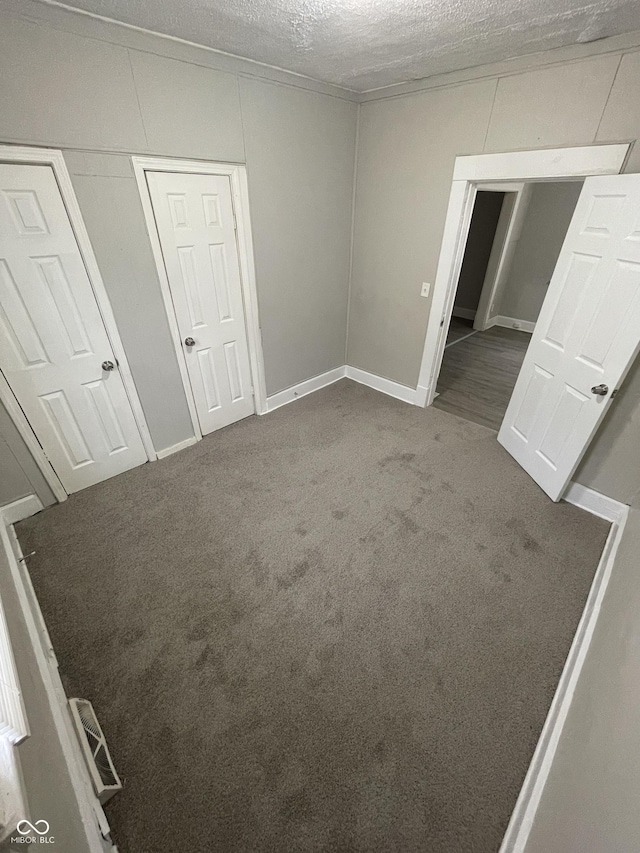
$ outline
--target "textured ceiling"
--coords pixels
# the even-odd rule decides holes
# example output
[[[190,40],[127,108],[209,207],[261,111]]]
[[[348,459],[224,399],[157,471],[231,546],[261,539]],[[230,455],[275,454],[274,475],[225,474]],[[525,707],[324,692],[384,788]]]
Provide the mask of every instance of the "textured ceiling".
[[[640,3],[636,0],[602,0],[593,4],[582,0],[65,0],[65,5],[279,67],[320,80],[361,91],[557,47],[640,29]]]

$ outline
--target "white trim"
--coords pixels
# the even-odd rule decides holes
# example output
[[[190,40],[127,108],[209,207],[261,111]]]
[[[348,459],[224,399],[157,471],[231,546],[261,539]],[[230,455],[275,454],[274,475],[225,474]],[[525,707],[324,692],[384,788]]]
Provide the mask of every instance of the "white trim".
[[[421,398],[425,406],[431,405],[435,397],[436,385],[441,365],[466,244],[476,193],[476,185],[465,181],[452,181],[448,207],[430,310],[418,382],[418,388],[422,389]]]
[[[66,696],[60,678],[55,657],[31,581],[23,563],[17,562],[23,556],[14,530],[0,523],[0,547],[4,549],[18,597],[41,679],[44,685],[53,720],[67,766],[82,820],[87,842],[88,853],[105,853],[107,842],[103,838],[103,834],[108,832],[108,822],[94,793],[80,749],[68,709]]]
[[[488,320],[485,330],[495,326],[507,328],[511,328],[530,333],[533,333],[535,326],[535,322],[509,317],[502,315],[496,315]]]
[[[142,441],[148,460],[154,460],[156,456],[148,426],[108,297],[62,152],[56,149],[37,148],[9,145],[0,145],[0,161],[33,165],[45,165],[52,168],[65,206],[110,343],[118,363],[118,368]],[[43,463],[44,454],[35,452],[34,458],[59,502],[65,499],[66,491],[56,474],[55,481],[50,475],[52,468],[48,461]],[[27,430],[32,433],[33,440],[29,441],[25,436],[24,424],[29,424],[23,414],[21,423],[15,418],[15,405],[19,407],[14,397],[15,404],[10,412],[21,434],[33,452],[33,442],[37,442],[29,425]],[[0,382],[0,398],[5,402],[4,390]]]
[[[194,436],[193,436],[157,452],[158,461],[197,443],[198,439]]]
[[[420,370],[416,399],[418,405],[430,405],[433,401],[466,243],[478,182],[485,181],[519,181],[568,179],[591,175],[618,174],[623,165],[629,145],[605,145],[515,152],[457,157],[442,241]]]
[[[454,306],[452,313],[452,317],[453,316],[464,319],[474,320],[476,315],[476,310],[470,309]]]
[[[346,377],[404,402],[415,405],[416,403],[416,389],[411,388],[396,382],[355,367],[346,366]]]
[[[619,523],[625,518],[628,512],[628,505],[602,494],[577,482],[571,482],[561,499],[585,510],[610,522]]]
[[[420,405],[417,401],[418,390],[354,367],[345,365],[306,380],[267,398],[267,411],[270,412],[293,401],[323,388],[338,381],[343,378],[348,378],[394,398],[411,404]]]
[[[298,399],[334,383],[345,377],[345,367],[342,366],[306,380],[272,395],[267,398],[267,411],[271,412]]]
[[[485,330],[490,327],[490,319],[511,268],[511,264],[529,206],[532,189],[531,184],[520,183],[503,185],[511,188],[508,192],[517,194],[509,215],[509,208],[504,206],[505,197],[494,235],[493,242],[474,321],[474,329]],[[510,217],[500,242],[498,232],[503,226],[503,218],[506,214]],[[487,185],[483,183],[478,185],[478,190],[485,189]]]
[[[0,506],[0,523],[4,523],[6,526],[10,525],[34,515],[39,512],[44,508],[42,502],[34,493],[7,504]]]
[[[4,405],[15,426],[25,443],[38,467],[56,499],[61,502],[67,499],[67,492],[47,458],[30,425],[22,409],[18,403],[4,375],[0,369],[0,400]]]
[[[640,32],[632,31],[621,35],[606,37],[594,42],[581,43],[539,51],[500,61],[488,63],[460,70],[441,73],[413,80],[370,89],[360,93],[360,99],[363,103],[412,95],[435,89],[444,89],[471,82],[482,80],[496,81],[501,78],[520,75],[534,70],[576,63],[598,56],[609,54],[623,54],[636,51],[640,45]]]
[[[628,513],[626,506],[623,514],[612,527],[608,537],[592,583],[588,597],[548,714],[521,790],[500,848],[499,853],[522,853],[525,849],[546,782],[552,766],[559,741],[596,625],[605,593],[608,585]]]
[[[602,145],[506,152],[495,154],[485,154],[456,157],[453,176],[453,181],[529,181],[561,179],[614,174],[619,173],[629,148],[629,144],[606,144]]]
[[[498,182],[494,183],[488,182],[483,182],[478,188],[479,191],[499,192],[506,193],[517,193],[522,191],[524,185],[520,182]]]
[[[0,737],[0,766],[1,770],[0,787],[0,846],[16,833],[17,824],[25,818],[29,819],[29,809],[23,779],[19,753],[8,738]]]
[[[246,167],[242,165],[157,157],[131,156],[132,164],[142,204],[146,226],[159,279],[167,318],[194,431],[195,440],[200,440],[202,436],[193,392],[190,381],[170,289],[145,172],[153,171],[224,176],[229,178],[237,228],[236,232],[247,336],[256,414],[264,414],[267,410],[267,403],[261,335],[259,323],[257,290],[249,209],[249,200]]]
[[[5,740],[15,747],[30,736],[30,729],[23,700],[18,671],[15,663],[8,626],[6,620],[3,603],[0,598],[0,739]],[[6,525],[0,518],[0,528],[6,531]]]

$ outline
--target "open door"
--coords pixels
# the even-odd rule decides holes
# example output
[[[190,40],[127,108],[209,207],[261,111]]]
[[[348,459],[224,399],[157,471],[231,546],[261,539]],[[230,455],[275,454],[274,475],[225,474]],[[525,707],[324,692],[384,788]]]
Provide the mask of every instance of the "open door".
[[[550,286],[497,439],[553,500],[559,500],[640,347],[640,175],[618,175],[586,179],[551,280]]]

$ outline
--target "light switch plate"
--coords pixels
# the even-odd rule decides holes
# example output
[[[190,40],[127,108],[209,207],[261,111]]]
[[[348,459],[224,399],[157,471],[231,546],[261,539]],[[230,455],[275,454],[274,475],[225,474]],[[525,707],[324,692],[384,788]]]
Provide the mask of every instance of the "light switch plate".
[[[430,293],[430,287],[431,287],[430,283],[426,283],[424,282],[422,283],[421,292],[421,296],[425,298],[428,298]]]

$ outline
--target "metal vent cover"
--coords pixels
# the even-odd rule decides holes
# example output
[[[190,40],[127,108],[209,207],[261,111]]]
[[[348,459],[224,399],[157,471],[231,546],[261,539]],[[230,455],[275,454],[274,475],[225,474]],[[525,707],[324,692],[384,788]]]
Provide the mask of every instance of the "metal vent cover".
[[[79,741],[92,781],[95,792],[101,804],[105,803],[116,793],[122,789],[122,784],[116,771],[107,746],[106,739],[98,721],[94,710],[90,701],[79,698],[70,698],[69,704]]]

